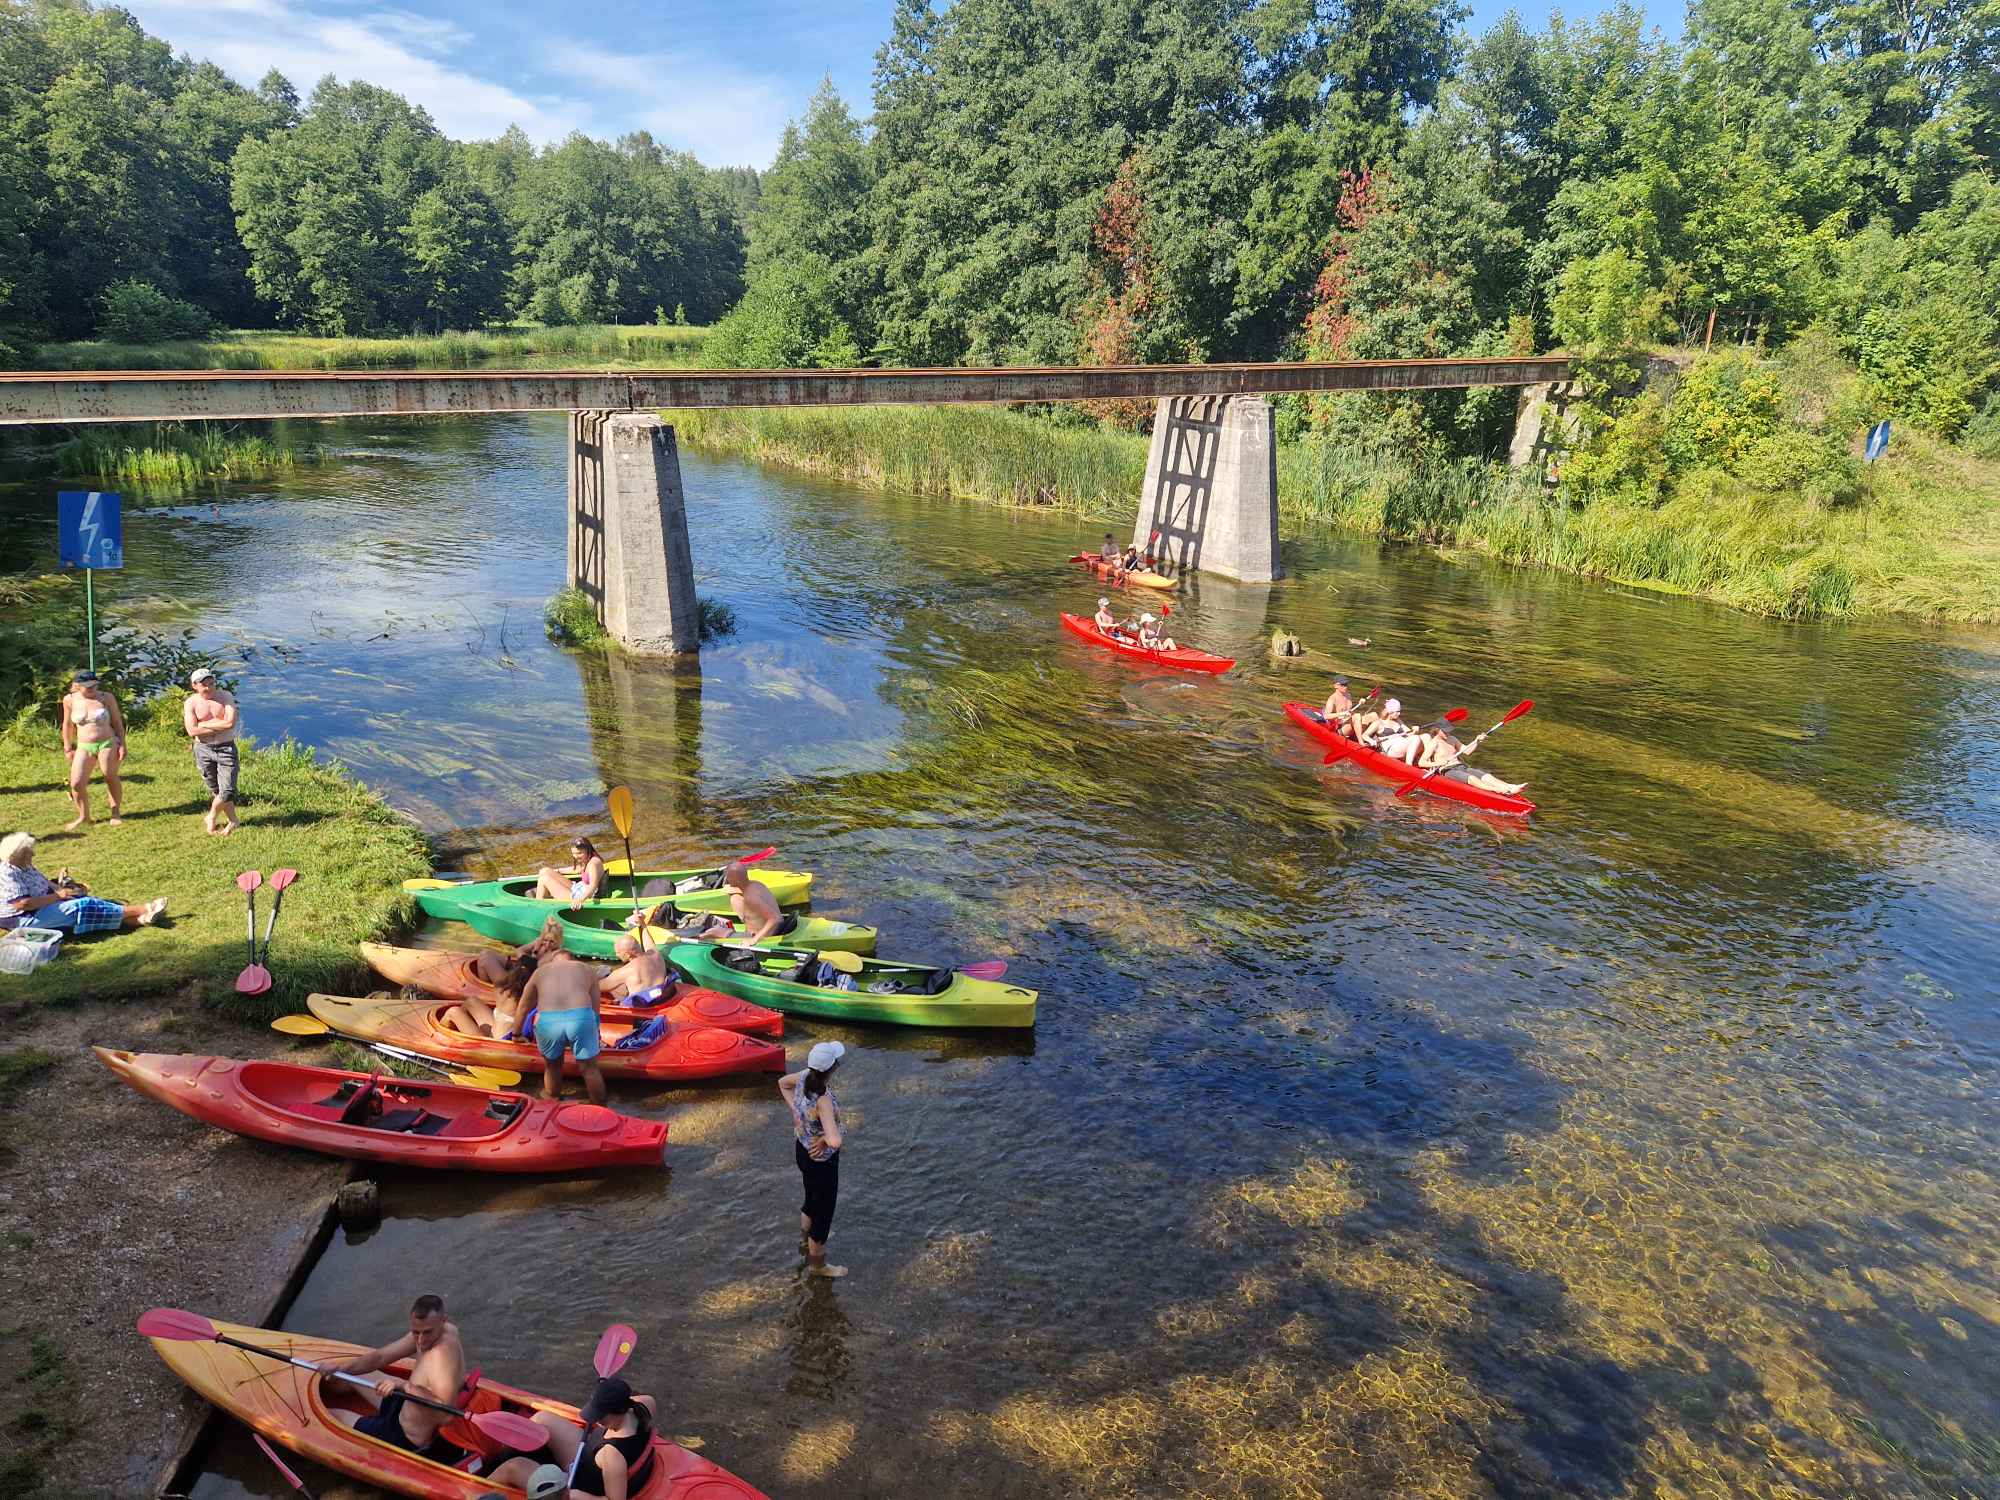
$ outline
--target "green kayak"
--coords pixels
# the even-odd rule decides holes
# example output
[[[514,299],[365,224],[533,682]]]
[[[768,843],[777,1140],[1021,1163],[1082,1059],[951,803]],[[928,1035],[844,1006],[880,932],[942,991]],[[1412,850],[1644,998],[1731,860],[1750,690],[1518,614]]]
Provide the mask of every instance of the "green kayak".
[[[879,934],[870,926],[788,912],[779,932],[759,945],[820,950],[840,949],[860,954],[873,954]],[[574,913],[560,908],[553,913],[564,931],[563,947],[572,954],[590,958],[613,958],[616,937],[631,929],[632,908],[627,904],[610,911],[611,903],[595,902]],[[461,903],[457,918],[484,935],[512,945],[534,941],[550,914],[539,904],[517,901]],[[685,929],[656,922],[647,928],[650,941],[662,948],[699,940],[683,935]],[[697,926],[714,914],[697,912],[688,925]]]
[[[681,944],[667,951],[667,958],[695,984],[791,1014],[928,1027],[1033,1027],[1038,993],[1018,986],[972,978],[952,970],[865,958],[851,990],[802,982],[789,977],[816,954],[798,948],[773,950],[754,973],[739,970],[722,961],[725,951],[710,944]]]
[[[403,889],[414,895],[425,914],[445,920],[464,920],[458,909],[470,903],[515,903],[536,912],[536,929],[548,913],[569,909],[567,903],[535,898],[536,878],[529,876],[478,882],[455,882],[437,879],[414,879],[403,882]],[[729,911],[728,891],[721,886],[719,868],[642,872],[636,877],[644,903],[670,896],[683,911]],[[807,904],[813,876],[807,873],[757,868],[752,869],[752,878],[766,886],[781,907]],[[602,898],[584,904],[580,912],[594,914],[629,913],[632,905],[634,877],[614,872],[607,877]]]

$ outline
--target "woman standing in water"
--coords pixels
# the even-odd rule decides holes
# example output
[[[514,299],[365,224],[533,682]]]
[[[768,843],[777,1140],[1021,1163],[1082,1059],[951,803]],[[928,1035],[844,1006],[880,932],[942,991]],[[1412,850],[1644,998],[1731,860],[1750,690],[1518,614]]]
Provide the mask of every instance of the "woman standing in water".
[[[812,1275],[832,1278],[846,1275],[845,1267],[828,1265],[825,1251],[837,1199],[839,1153],[843,1143],[838,1104],[830,1089],[830,1078],[844,1055],[844,1044],[824,1041],[809,1050],[806,1069],[781,1077],[778,1087],[792,1114],[796,1161],[805,1187],[800,1219],[807,1242],[809,1268]]]
[[[125,755],[125,727],[116,697],[101,689],[98,676],[94,671],[80,671],[73,676],[70,689],[62,701],[61,718],[62,748],[69,767],[69,794],[77,816],[66,828],[72,832],[90,821],[88,790],[93,761],[104,777],[109,801],[109,824],[119,825],[122,799],[120,768]]]

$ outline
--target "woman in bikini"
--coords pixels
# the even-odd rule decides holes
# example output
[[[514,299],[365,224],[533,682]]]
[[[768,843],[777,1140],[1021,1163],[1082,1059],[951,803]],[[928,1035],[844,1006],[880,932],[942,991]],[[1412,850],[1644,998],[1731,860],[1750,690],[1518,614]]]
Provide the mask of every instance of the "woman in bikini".
[[[594,899],[602,892],[607,873],[605,863],[589,839],[579,836],[569,846],[575,873],[544,865],[538,872],[536,895],[538,899],[567,901],[573,911],[586,901]]]
[[[62,701],[62,749],[69,767],[69,794],[77,815],[66,827],[72,832],[90,821],[88,790],[93,762],[102,773],[109,798],[110,815],[107,821],[114,825],[121,823],[122,784],[120,770],[125,754],[125,727],[116,697],[102,689],[96,673],[85,670],[74,675],[70,688]]]

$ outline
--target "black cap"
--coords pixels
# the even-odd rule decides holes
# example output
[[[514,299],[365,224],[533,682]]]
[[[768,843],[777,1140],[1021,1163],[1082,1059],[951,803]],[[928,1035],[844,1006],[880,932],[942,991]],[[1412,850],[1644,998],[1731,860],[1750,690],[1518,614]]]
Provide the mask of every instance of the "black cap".
[[[94,671],[85,669],[73,673],[71,678],[72,682],[96,682],[100,680],[99,675]]]
[[[1349,685],[1349,679],[1343,676],[1337,676],[1334,680],[1334,686],[1344,687]]]
[[[628,1383],[620,1377],[607,1377],[599,1381],[589,1401],[583,1409],[581,1415],[586,1423],[600,1422],[607,1416],[619,1416],[630,1410],[632,1403],[632,1392]]]

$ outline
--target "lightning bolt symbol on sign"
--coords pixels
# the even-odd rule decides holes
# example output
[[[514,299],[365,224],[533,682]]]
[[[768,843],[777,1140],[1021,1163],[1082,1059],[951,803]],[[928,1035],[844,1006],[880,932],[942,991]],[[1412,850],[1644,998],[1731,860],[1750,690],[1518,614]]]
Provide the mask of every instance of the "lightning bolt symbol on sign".
[[[82,558],[87,568],[91,564],[96,544],[96,534],[99,528],[96,517],[101,496],[100,492],[89,492],[86,497],[83,513],[79,525],[79,536],[82,544],[80,550]]]

